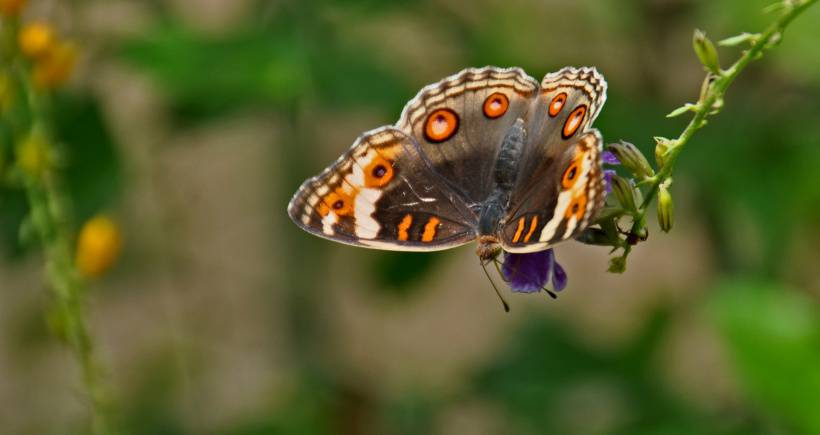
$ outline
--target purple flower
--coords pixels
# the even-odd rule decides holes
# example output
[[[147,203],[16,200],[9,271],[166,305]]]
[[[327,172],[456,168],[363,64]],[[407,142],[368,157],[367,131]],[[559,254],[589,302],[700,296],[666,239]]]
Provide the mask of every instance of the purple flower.
[[[610,152],[612,151],[604,150],[601,157],[602,159],[602,163],[605,164],[614,165],[618,165],[621,163],[620,162],[614,153]]]
[[[507,281],[514,292],[531,293],[537,292],[543,289],[551,277],[553,290],[560,291],[567,286],[567,274],[556,260],[552,249],[546,250],[532,253],[522,254],[506,253],[502,267],[503,278]]]
[[[612,188],[612,184],[611,182],[612,178],[617,172],[613,169],[603,169],[603,175],[606,195],[610,195]],[[613,165],[620,165],[620,161],[618,159],[615,154],[610,151],[606,150],[601,155],[602,164]]]

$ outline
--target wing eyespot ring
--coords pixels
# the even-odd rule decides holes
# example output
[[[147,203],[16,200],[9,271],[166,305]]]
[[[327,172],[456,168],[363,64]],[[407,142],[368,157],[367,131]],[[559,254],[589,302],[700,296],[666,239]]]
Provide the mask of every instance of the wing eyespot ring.
[[[550,103],[548,109],[549,116],[554,118],[560,113],[563,108],[568,96],[566,92],[562,92],[554,97]]]
[[[447,108],[443,108],[434,111],[430,114],[425,122],[424,133],[425,139],[432,143],[441,143],[451,138],[458,131],[459,125],[459,116],[452,110]]]
[[[504,93],[496,92],[487,97],[483,105],[483,112],[486,117],[490,119],[495,119],[504,115],[507,111],[509,107],[509,99]]]
[[[367,188],[380,187],[387,185],[394,177],[395,173],[393,166],[393,162],[377,154],[364,169],[364,174],[365,178],[364,183]]]
[[[566,209],[565,218],[570,220],[573,216],[579,221],[583,218],[586,212],[587,198],[586,194],[582,192],[578,196],[574,197]]]
[[[320,207],[320,214],[325,215],[332,211],[339,216],[347,216],[353,212],[353,199],[338,189],[337,190],[326,195],[322,200],[324,207]]]
[[[581,164],[582,158],[576,158],[567,168],[563,173],[562,182],[562,188],[566,190],[570,189],[574,186],[580,175],[581,169]]]
[[[573,111],[568,117],[564,124],[562,131],[562,135],[563,139],[568,139],[574,135],[579,129],[583,123],[587,110],[587,105],[581,105],[576,108]]]

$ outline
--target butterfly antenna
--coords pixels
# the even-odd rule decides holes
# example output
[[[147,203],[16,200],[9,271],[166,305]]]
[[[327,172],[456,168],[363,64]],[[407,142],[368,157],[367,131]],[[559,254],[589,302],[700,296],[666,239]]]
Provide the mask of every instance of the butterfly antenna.
[[[493,259],[493,262],[498,274],[499,274],[505,282],[509,282],[504,278],[504,274],[502,273],[501,264],[499,260],[497,259]]]
[[[510,308],[508,304],[501,294],[487,270],[486,265],[482,260],[481,265],[486,277],[487,277],[496,293],[502,304],[505,312],[509,312]]]

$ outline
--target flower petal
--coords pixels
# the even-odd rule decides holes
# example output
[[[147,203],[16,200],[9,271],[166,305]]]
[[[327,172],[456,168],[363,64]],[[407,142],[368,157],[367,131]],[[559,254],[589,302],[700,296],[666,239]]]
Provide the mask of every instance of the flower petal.
[[[568,282],[568,278],[566,273],[562,266],[555,260],[554,265],[552,272],[552,282],[554,291],[559,292],[563,290],[566,286]]]
[[[617,158],[615,154],[610,151],[606,150],[602,153],[601,157],[602,163],[612,165],[619,165],[620,163],[619,159]]]
[[[616,176],[616,171],[612,169],[604,169],[603,171],[603,175],[606,195],[610,194],[612,190],[612,178],[615,174]]]
[[[513,292],[533,293],[540,291],[548,281],[549,277],[552,249],[548,250],[524,254],[505,253],[505,258],[502,267],[502,273],[504,278],[509,284]]]

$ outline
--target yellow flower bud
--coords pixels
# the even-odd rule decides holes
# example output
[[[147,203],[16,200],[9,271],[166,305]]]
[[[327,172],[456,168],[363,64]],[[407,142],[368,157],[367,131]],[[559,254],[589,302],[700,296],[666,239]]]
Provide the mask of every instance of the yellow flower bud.
[[[4,16],[9,17],[18,16],[25,6],[26,6],[27,0],[0,0],[0,13]]]
[[[669,151],[671,141],[669,139],[661,137],[655,137],[656,144],[655,153],[655,159],[658,165],[660,169],[665,165],[668,149]]]
[[[673,225],[674,217],[673,213],[674,209],[673,204],[672,197],[665,183],[659,186],[658,197],[658,220],[661,230],[668,233],[671,229]]]
[[[21,169],[29,176],[39,179],[43,178],[52,166],[53,160],[49,148],[47,140],[43,135],[35,132],[31,134],[18,144],[16,152],[16,164]]]
[[[81,275],[87,278],[94,278],[102,276],[116,261],[121,249],[121,237],[119,227],[110,217],[103,215],[98,215],[86,222],[83,226],[78,237],[75,263]]]
[[[35,64],[33,74],[34,83],[39,87],[45,89],[53,89],[65,83],[69,78],[73,70],[77,54],[75,46],[71,43],[55,43]]]
[[[26,56],[33,59],[39,58],[47,54],[55,42],[55,38],[53,30],[48,24],[41,22],[34,22],[23,26],[18,37],[18,42],[21,52]]]

